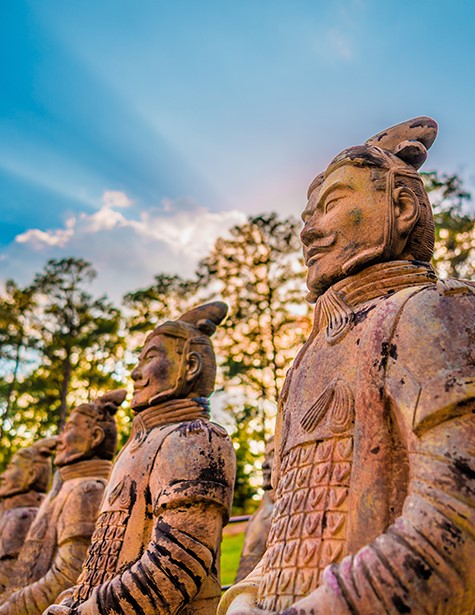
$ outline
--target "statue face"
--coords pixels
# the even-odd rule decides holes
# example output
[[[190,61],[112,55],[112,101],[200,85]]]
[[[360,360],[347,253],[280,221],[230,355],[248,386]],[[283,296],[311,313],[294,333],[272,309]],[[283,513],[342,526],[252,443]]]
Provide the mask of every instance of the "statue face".
[[[36,473],[32,465],[31,460],[22,455],[14,455],[6,469],[0,476],[0,498],[7,497],[19,493],[23,493],[29,490],[36,477]]]
[[[104,433],[101,427],[97,426],[91,418],[77,411],[73,410],[63,430],[59,436],[56,451],[55,464],[60,467],[78,461],[92,458],[97,447],[102,441],[104,437]]]
[[[176,349],[177,340],[170,336],[157,334],[148,339],[140,355],[138,363],[131,375],[134,382],[134,393],[131,406],[136,410],[143,409],[171,396],[179,397],[181,392],[177,386],[182,374],[182,357],[178,353]]]
[[[354,263],[365,263],[381,253],[383,246],[386,209],[386,191],[375,190],[371,177],[371,169],[345,164],[329,173],[322,184],[311,193],[302,217],[305,225],[301,233],[305,261],[308,269],[307,284],[310,291],[320,294],[337,281],[347,276]]]

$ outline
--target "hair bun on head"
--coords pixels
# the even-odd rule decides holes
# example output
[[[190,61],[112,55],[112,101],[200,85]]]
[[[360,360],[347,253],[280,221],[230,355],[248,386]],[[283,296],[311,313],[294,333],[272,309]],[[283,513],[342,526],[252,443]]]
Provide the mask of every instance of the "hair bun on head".
[[[394,151],[395,155],[409,165],[416,169],[420,168],[427,158],[428,152],[425,146],[420,142],[406,140],[397,145]]]
[[[431,117],[421,116],[390,127],[373,136],[365,142],[365,145],[374,146],[390,152],[415,169],[419,169],[425,161],[427,157],[427,151],[432,145],[436,138],[438,130],[438,125]]]
[[[44,438],[34,443],[32,446],[40,456],[45,457],[49,457],[55,451],[57,444],[58,439],[56,435],[51,437]]]
[[[116,414],[118,407],[122,404],[126,397],[127,393],[126,389],[117,389],[112,391],[111,391],[96,399],[95,403],[105,410],[107,410],[112,416]]]
[[[199,306],[187,312],[180,317],[178,321],[189,323],[205,334],[209,336],[213,335],[217,327],[224,319],[228,310],[228,306],[223,302],[216,301]]]

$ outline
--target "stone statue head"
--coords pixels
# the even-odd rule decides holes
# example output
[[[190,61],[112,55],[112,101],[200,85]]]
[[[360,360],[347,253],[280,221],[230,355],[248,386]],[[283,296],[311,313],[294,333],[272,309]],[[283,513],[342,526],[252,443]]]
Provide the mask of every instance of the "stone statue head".
[[[80,461],[95,458],[110,460],[114,457],[117,440],[117,427],[115,417],[118,408],[126,398],[126,390],[120,389],[109,392],[91,403],[81,404],[72,410],[64,428],[58,437],[58,442],[55,463],[59,467]]]
[[[417,171],[427,157],[427,151],[437,136],[437,123],[428,117],[419,117],[389,128],[366,141],[363,145],[345,149],[333,159],[327,169],[313,180],[308,191],[308,203],[302,215],[304,226],[301,235],[308,272],[307,283],[310,293],[309,299],[314,300],[333,283],[373,263],[394,260],[414,260],[429,262],[432,256],[434,244],[434,224],[431,206],[422,181]]]
[[[0,498],[10,497],[14,495],[31,491],[35,491],[44,494],[47,490],[51,479],[52,467],[51,457],[56,446],[57,439],[53,437],[38,441],[31,446],[20,450],[13,456],[6,469],[0,477]]]
[[[136,412],[171,399],[209,397],[214,388],[216,373],[216,361],[210,338],[227,313],[227,305],[221,302],[213,302],[190,310],[175,321],[168,321],[158,327],[147,337],[137,365],[131,375],[134,382],[134,392],[132,407]]]

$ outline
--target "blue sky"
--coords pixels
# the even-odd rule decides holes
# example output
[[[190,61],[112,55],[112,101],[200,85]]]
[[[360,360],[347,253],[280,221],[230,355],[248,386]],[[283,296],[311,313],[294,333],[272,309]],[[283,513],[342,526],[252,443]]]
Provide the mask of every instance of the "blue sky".
[[[364,140],[391,124],[419,115],[430,115],[440,123],[440,133],[424,168],[461,173],[470,189],[475,186],[474,122],[472,109],[475,98],[474,59],[474,3],[467,1],[285,0],[82,0],[78,2],[59,0],[2,0],[0,10],[0,281],[12,277],[26,284],[49,258],[73,255],[89,258],[98,270],[97,288],[118,299],[122,293],[149,283],[158,271],[191,274],[198,258],[204,255],[218,234],[250,213],[275,210],[298,216],[304,205],[307,185],[337,151]]]

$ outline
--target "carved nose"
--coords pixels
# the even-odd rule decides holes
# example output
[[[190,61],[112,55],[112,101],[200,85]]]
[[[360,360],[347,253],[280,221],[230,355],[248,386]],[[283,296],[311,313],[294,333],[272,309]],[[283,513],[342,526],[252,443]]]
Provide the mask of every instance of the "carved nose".
[[[300,234],[301,241],[306,247],[310,244],[312,240],[318,236],[318,234],[311,220],[309,220],[305,225]]]
[[[138,364],[133,370],[131,373],[131,376],[132,380],[136,381],[140,379],[141,374]]]

